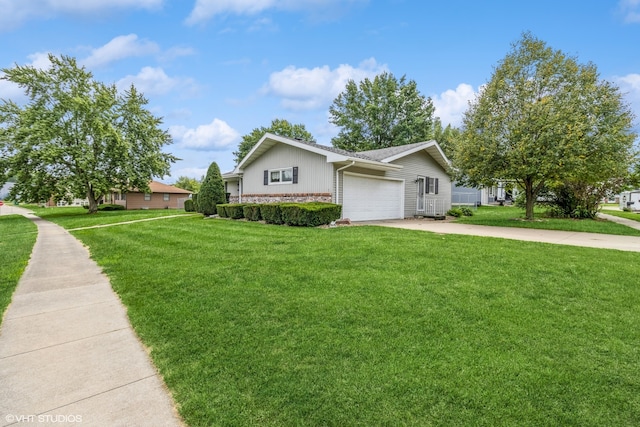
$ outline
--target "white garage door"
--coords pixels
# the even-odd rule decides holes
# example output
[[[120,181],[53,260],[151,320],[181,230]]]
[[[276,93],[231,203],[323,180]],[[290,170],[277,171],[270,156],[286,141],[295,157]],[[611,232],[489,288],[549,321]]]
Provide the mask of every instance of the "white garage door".
[[[345,172],[343,186],[343,217],[356,221],[388,219],[394,219],[403,218],[403,181],[365,177],[361,175],[353,175]]]

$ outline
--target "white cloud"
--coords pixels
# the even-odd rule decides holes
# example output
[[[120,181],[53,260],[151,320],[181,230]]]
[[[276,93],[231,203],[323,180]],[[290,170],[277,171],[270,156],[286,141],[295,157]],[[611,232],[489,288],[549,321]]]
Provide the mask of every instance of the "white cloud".
[[[632,73],[625,76],[617,77],[613,79],[618,85],[625,98],[626,101],[630,104],[631,108],[636,116],[636,118],[640,118],[640,74],[636,74]]]
[[[132,83],[137,90],[146,95],[163,95],[175,89],[183,89],[188,92],[193,91],[195,85],[192,79],[174,78],[168,76],[162,68],[154,67],[145,67],[136,75],[128,75],[118,81],[116,85],[119,90],[124,90],[129,88]]]
[[[83,65],[91,68],[104,65],[109,63],[115,61],[130,57],[142,56],[154,54],[158,52],[159,48],[157,44],[147,40],[139,40],[137,34],[130,34],[116,37],[101,47],[93,49],[89,57],[82,61]]]
[[[194,178],[199,180],[205,176],[209,168],[184,167],[186,168],[175,169],[171,171],[171,178],[173,179],[168,182],[175,182],[178,177],[185,176],[190,178]]]
[[[216,118],[209,124],[201,125],[194,129],[187,128],[184,126],[172,126],[168,129],[171,136],[180,143],[181,147],[197,150],[210,151],[216,151],[225,150],[238,143],[240,139],[240,134],[225,122]]]
[[[115,10],[128,9],[157,9],[162,7],[164,0],[49,0],[45,1],[39,0],[0,0],[0,31],[4,31],[16,28],[25,22],[32,19],[45,19],[67,14],[101,14]]]
[[[242,15],[253,15],[264,11],[268,9],[275,9],[289,11],[298,11],[302,10],[319,11],[330,9],[333,10],[330,6],[339,7],[344,7],[351,4],[363,2],[367,0],[196,0],[196,3],[190,15],[186,20],[187,24],[191,25],[203,22],[217,15],[229,14]],[[331,13],[335,14],[336,10]]]
[[[621,0],[618,7],[620,12],[623,16],[624,21],[628,23],[640,23],[640,0]]]
[[[292,110],[308,110],[328,107],[338,94],[342,92],[349,80],[360,81],[366,78],[370,79],[388,70],[386,65],[378,64],[373,57],[355,66],[344,64],[332,70],[329,66],[316,67],[312,69],[290,66],[280,71],[272,73],[268,82],[263,89],[263,93],[282,98],[282,107]]]
[[[17,84],[6,80],[1,79],[4,75],[4,73],[0,73],[0,99],[9,100],[18,103],[26,102],[28,98],[27,97],[24,90]],[[30,62],[24,65],[35,67],[33,68],[44,70],[50,68],[51,64],[48,57],[49,53],[37,52],[27,56]]]
[[[475,98],[476,93],[470,84],[460,83],[454,91],[450,89],[438,95],[431,97],[435,108],[435,115],[441,119],[443,126],[450,124],[453,126],[460,126],[462,122],[462,116],[467,109],[470,101]]]

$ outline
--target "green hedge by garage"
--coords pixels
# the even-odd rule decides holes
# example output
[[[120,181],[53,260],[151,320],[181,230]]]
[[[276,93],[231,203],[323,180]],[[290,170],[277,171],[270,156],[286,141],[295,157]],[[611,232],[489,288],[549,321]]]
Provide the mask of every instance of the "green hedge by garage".
[[[307,203],[279,203],[257,204],[223,204],[217,205],[217,212],[219,216],[225,218],[238,219],[245,218],[251,221],[258,221],[263,220],[269,224],[315,227],[321,225],[329,224],[341,217],[341,206],[332,203],[312,202]]]

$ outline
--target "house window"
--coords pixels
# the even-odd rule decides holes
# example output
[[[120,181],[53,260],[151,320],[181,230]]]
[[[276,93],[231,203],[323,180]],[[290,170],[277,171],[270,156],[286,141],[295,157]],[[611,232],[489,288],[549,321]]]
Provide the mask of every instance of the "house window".
[[[149,193],[145,193],[144,196],[144,200],[146,201],[150,201],[151,199],[151,194]]]
[[[169,201],[170,199],[170,194],[168,193],[164,193],[163,196],[163,200],[165,201]]]
[[[298,167],[290,167],[288,168],[275,169],[269,170],[265,170],[264,173],[265,177],[264,182],[265,185],[288,184],[297,184],[298,179]]]
[[[429,177],[425,179],[427,180],[426,193],[429,194],[438,194],[438,178],[431,178]]]

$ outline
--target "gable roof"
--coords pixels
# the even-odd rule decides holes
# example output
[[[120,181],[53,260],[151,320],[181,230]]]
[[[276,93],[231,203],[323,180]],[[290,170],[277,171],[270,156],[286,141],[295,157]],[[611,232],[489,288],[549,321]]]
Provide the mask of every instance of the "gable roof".
[[[240,162],[233,171],[222,175],[227,178],[240,175],[244,169],[268,150],[277,144],[281,143],[319,154],[327,157],[327,162],[342,165],[351,164],[369,169],[386,170],[402,169],[402,166],[390,162],[422,150],[426,151],[445,169],[449,169],[450,163],[435,140],[430,141],[360,152],[354,152],[298,139],[279,136],[267,132]]]
[[[390,162],[422,150],[425,150],[445,170],[450,167],[450,162],[438,144],[435,140],[428,141],[379,149],[360,152],[360,154],[382,162]]]
[[[174,186],[169,185],[154,181],[149,182],[149,188],[152,193],[161,193],[184,194],[192,194],[192,192],[187,190],[182,189]],[[128,191],[130,192],[141,192],[138,188]]]

